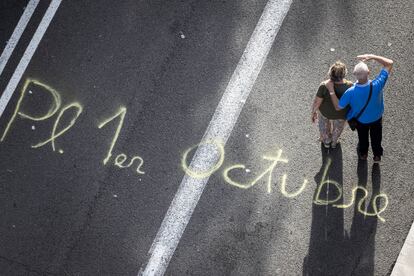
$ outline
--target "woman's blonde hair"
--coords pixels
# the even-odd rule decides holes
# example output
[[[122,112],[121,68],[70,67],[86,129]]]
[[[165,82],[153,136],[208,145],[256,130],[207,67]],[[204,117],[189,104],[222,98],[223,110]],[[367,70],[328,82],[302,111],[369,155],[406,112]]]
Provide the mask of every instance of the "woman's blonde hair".
[[[343,62],[339,61],[336,61],[329,69],[328,73],[329,77],[332,81],[340,81],[345,78],[346,75],[348,71],[347,70],[346,66]]]

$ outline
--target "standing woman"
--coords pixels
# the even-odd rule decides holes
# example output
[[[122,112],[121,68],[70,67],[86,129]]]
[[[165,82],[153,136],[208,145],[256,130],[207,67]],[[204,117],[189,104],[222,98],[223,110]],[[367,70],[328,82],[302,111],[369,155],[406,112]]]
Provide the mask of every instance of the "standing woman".
[[[313,123],[318,120],[318,124],[320,133],[320,139],[325,148],[336,148],[340,136],[344,127],[348,108],[338,111],[335,108],[333,104],[328,90],[326,86],[327,80],[321,83],[315,97],[312,108],[312,113],[311,118]],[[330,68],[328,73],[329,77],[334,83],[334,89],[338,99],[344,94],[347,89],[353,86],[353,83],[345,79],[347,73],[347,69],[345,64],[337,60]]]

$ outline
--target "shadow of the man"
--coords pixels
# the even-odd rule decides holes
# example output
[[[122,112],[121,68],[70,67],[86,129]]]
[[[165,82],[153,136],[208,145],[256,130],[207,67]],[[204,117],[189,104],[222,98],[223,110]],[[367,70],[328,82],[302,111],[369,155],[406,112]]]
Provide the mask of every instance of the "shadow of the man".
[[[374,260],[375,238],[378,217],[364,215],[361,210],[372,213],[374,209],[367,199],[364,190],[358,189],[355,194],[353,218],[349,237],[344,229],[344,209],[335,207],[344,204],[343,197],[338,198],[338,193],[342,195],[343,191],[343,174],[342,151],[340,147],[335,150],[327,150],[321,147],[322,155],[322,165],[320,171],[315,175],[316,186],[312,211],[312,218],[310,242],[308,254],[304,259],[303,274],[307,276],[346,275],[374,275]],[[367,161],[359,160],[357,168],[358,186],[367,189],[368,184],[368,168]],[[372,198],[380,193],[381,177],[379,165],[374,164],[372,171]],[[376,200],[377,211],[380,207],[380,202]],[[338,186],[332,185],[334,181]],[[358,210],[359,201],[361,203]]]
[[[367,216],[362,213],[358,210],[358,203],[362,200],[364,200],[360,208],[373,214],[374,207],[371,205],[375,203],[378,211],[380,202],[378,201],[368,204],[366,198],[364,201],[365,193],[363,190],[358,189],[355,199],[354,208],[354,214],[350,234],[350,242],[349,240],[350,251],[353,257],[353,264],[352,275],[362,275],[367,276],[374,275],[375,238],[378,220],[377,217]],[[358,186],[368,189],[368,168],[367,161],[360,161],[358,163],[357,173],[358,171]],[[372,198],[380,193],[381,181],[380,165],[374,163],[372,170]]]

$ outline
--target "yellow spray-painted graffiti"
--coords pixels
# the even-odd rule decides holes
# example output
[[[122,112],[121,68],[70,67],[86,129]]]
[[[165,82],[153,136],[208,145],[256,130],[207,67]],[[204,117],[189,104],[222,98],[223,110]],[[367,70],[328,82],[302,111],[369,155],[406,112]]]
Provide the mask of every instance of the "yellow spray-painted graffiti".
[[[120,118],[118,125],[116,129],[115,134],[112,140],[107,154],[103,161],[103,163],[105,166],[112,156],[115,145],[119,137],[124,121],[127,110],[125,107],[121,107],[117,113],[111,117],[105,120],[97,126],[100,129],[110,122],[118,117]],[[135,160],[139,160],[138,165],[136,171],[139,174],[146,174],[141,169],[144,163],[143,159],[139,156],[133,156],[128,164],[124,166],[124,164],[127,159],[127,154],[122,153],[117,155],[114,162],[115,165],[120,168],[127,168],[131,167]]]
[[[53,151],[56,151],[56,139],[64,134],[72,128],[83,111],[82,105],[77,102],[73,102],[61,108],[62,102],[60,94],[52,87],[34,79],[29,78],[25,82],[22,89],[16,106],[12,116],[7,125],[0,139],[0,143],[4,141],[17,117],[24,119],[35,121],[44,121],[49,119],[59,112],[53,125],[49,138],[30,147],[34,148],[40,148],[50,143]],[[329,159],[324,169],[322,179],[316,189],[315,197],[312,202],[317,205],[332,205],[333,207],[342,209],[349,208],[355,203],[358,211],[366,216],[378,217],[381,221],[385,222],[385,220],[381,215],[386,209],[389,203],[388,196],[383,192],[372,197],[372,212],[366,211],[364,203],[368,198],[369,192],[365,187],[357,186],[352,189],[352,194],[350,202],[346,204],[335,204],[343,197],[342,186],[336,181],[328,178],[328,172],[333,160]],[[224,162],[225,154],[224,145],[221,140],[211,139],[192,146],[184,152],[181,161],[181,165],[185,173],[191,177],[196,178],[204,178],[210,176],[221,168]],[[237,170],[245,170],[246,166],[242,164],[236,164],[223,169],[222,175],[226,183],[232,186],[243,189],[248,189],[254,186],[267,175],[266,182],[267,193],[272,193],[274,169],[278,163],[288,163],[288,159],[282,157],[282,150],[278,150],[275,155],[263,155],[263,159],[272,162],[266,169],[250,182],[244,183],[237,182],[230,177],[231,172]],[[40,87],[50,95],[53,101],[46,113],[42,115],[31,115],[22,111],[22,103],[26,95],[26,92],[31,84],[35,85]],[[187,164],[188,155],[195,149],[201,146],[209,146],[213,146],[218,153],[218,159],[210,169],[197,170]],[[127,107],[120,107],[118,111],[112,116],[98,124],[98,128],[101,129],[112,121],[118,118],[119,121],[105,157],[102,162],[106,166],[113,156],[113,152],[121,132],[127,112]],[[146,174],[142,169],[144,162],[143,158],[137,155],[130,158],[124,153],[119,153],[113,159],[113,165],[119,168],[131,168],[136,162],[136,168],[135,170],[137,174]],[[287,192],[287,174],[283,174],[281,178],[280,187],[280,193],[287,198],[294,198],[302,194],[308,185],[308,180],[305,178],[302,185],[295,191],[291,192]],[[333,198],[321,199],[321,194],[324,187],[329,191],[332,186],[336,190],[336,194]],[[74,110],[71,120],[66,126],[62,127],[61,122],[63,115],[70,110]],[[358,190],[364,192],[362,198],[356,203]],[[378,204],[381,199],[383,200],[383,205],[380,209]],[[59,154],[64,154],[63,149],[58,149]]]
[[[359,201],[357,207],[359,212],[365,215],[366,216],[375,216],[383,222],[385,222],[385,220],[380,214],[385,211],[387,207],[389,202],[388,197],[386,194],[382,193],[374,196],[372,203],[373,212],[369,212],[364,209],[366,208],[363,208],[364,200],[365,202],[368,196],[368,191],[365,187],[359,186],[357,186],[353,188],[352,193],[352,197],[350,203],[346,204],[340,204],[338,205],[334,204],[333,206],[337,208],[347,208],[351,207],[354,203],[356,199],[356,194],[358,190],[359,190],[363,191],[364,195]],[[377,204],[377,200],[381,199],[379,198],[383,198],[385,202],[383,207],[378,210]]]
[[[37,80],[31,79],[27,79],[24,84],[20,96],[13,114],[5,129],[1,138],[0,142],[4,141],[5,138],[9,131],[11,126],[14,122],[17,116],[20,116],[21,118],[28,119],[34,121],[41,121],[46,120],[53,116],[57,112],[61,105],[61,99],[60,95],[56,90],[49,86]],[[53,98],[53,104],[49,110],[45,115],[37,117],[28,115],[24,113],[20,110],[23,99],[26,95],[26,91],[30,84],[33,84],[42,87],[46,91],[50,93]]]
[[[284,174],[282,177],[281,188],[281,192],[284,196],[288,198],[292,198],[296,197],[302,193],[306,187],[308,183],[308,180],[306,179],[304,179],[304,181],[302,185],[297,191],[292,193],[288,193],[286,190],[286,184],[287,174]]]
[[[234,186],[239,188],[246,189],[253,187],[257,182],[267,174],[268,174],[267,189],[268,193],[271,193],[272,189],[272,177],[273,171],[278,162],[288,163],[288,160],[286,159],[281,158],[282,152],[282,150],[279,150],[276,156],[277,157],[269,156],[263,156],[263,159],[271,161],[273,161],[269,168],[266,170],[250,183],[244,184],[233,181],[229,176],[229,172],[236,169],[245,169],[245,165],[241,164],[237,164],[225,169],[223,172],[223,176],[226,182]]]
[[[15,120],[17,116],[19,116],[24,119],[28,119],[34,121],[42,121],[47,120],[56,114],[56,112],[60,109],[61,105],[61,97],[59,93],[52,87],[41,82],[37,80],[31,79],[27,79],[24,84],[22,89],[21,94],[13,114],[5,129],[0,141],[4,140],[11,126]],[[75,102],[61,109],[54,124],[50,138],[45,141],[32,146],[32,148],[38,148],[43,146],[50,142],[52,146],[53,151],[57,150],[56,149],[55,144],[55,139],[62,135],[66,132],[75,124],[76,120],[79,116],[83,109],[79,103]],[[29,115],[21,111],[21,105],[28,89],[31,84],[41,87],[43,91],[49,92],[53,99],[53,102],[50,107],[48,112],[44,116],[39,116]],[[71,121],[68,126],[64,128],[57,133],[56,132],[58,126],[61,118],[65,111],[71,108],[76,108],[77,110],[75,117]],[[59,149],[59,153],[63,153],[63,149]]]
[[[357,204],[357,208],[360,213],[366,216],[375,216],[383,222],[385,222],[385,220],[380,214],[384,212],[387,207],[389,202],[388,197],[385,193],[381,193],[377,195],[375,195],[372,201],[372,207],[374,211],[370,212],[366,211],[363,207],[364,203],[368,197],[369,192],[365,187],[359,186],[354,187],[352,191],[352,196],[351,201],[347,204],[333,204],[340,200],[343,195],[341,185],[337,182],[333,180],[327,179],[327,174],[332,163],[332,159],[328,159],[326,166],[324,170],[323,176],[321,181],[317,188],[315,196],[314,203],[318,205],[327,205],[332,204],[333,208],[334,207],[343,209],[351,207],[355,203],[357,190],[361,190],[364,194]],[[333,185],[337,192],[337,196],[331,200],[324,200],[320,199],[320,196],[322,189],[326,185]],[[383,207],[378,210],[377,203],[382,197],[385,202]]]
[[[51,137],[45,141],[32,146],[32,148],[38,148],[45,145],[50,142],[52,146],[53,151],[55,151],[55,139],[60,136],[62,135],[72,127],[83,110],[82,106],[78,103],[74,102],[76,103],[72,103],[61,109],[54,124],[51,135]],[[75,115],[70,122],[68,126],[67,126],[61,130],[56,134],[56,130],[61,118],[65,111],[72,108],[76,109],[76,113]],[[59,150],[60,153],[63,153],[63,150]]]
[[[219,169],[223,165],[225,155],[223,143],[219,141],[215,140],[210,140],[193,146],[186,150],[183,155],[181,163],[184,171],[190,176],[194,178],[204,178],[211,175]],[[210,169],[206,171],[202,172],[197,172],[190,169],[187,164],[187,157],[190,152],[198,146],[202,145],[204,144],[211,144],[215,145],[219,152],[220,156],[218,162]],[[276,166],[278,162],[288,163],[288,159],[282,158],[282,150],[279,150],[275,156],[263,156],[263,159],[267,160],[272,161],[272,164],[262,173],[251,182],[249,183],[239,183],[231,179],[229,175],[230,171],[238,169],[246,169],[245,165],[241,164],[237,164],[224,169],[223,174],[224,180],[229,184],[236,187],[243,189],[247,189],[253,187],[261,179],[268,173],[267,184],[267,189],[268,193],[272,193],[272,179],[273,171]],[[286,191],[286,186],[287,174],[283,174],[282,178],[280,190],[283,195],[289,198],[295,197],[299,195],[303,192],[309,182],[305,179],[301,187],[295,192],[290,193]]]
[[[327,175],[330,167],[332,163],[332,160],[328,158],[320,184],[318,185],[314,201],[315,204],[320,205],[327,205],[332,204],[336,202],[341,199],[342,195],[342,190],[340,184],[336,181],[328,179],[327,180]],[[335,198],[331,200],[324,200],[320,199],[320,196],[322,189],[325,185],[327,186],[332,185],[335,187],[338,193],[336,197],[337,198]]]
[[[273,186],[272,179],[273,171],[276,166],[278,162],[288,163],[288,159],[282,158],[282,150],[279,150],[275,156],[263,156],[263,159],[267,160],[272,161],[272,164],[261,174],[252,181],[252,182],[244,184],[236,182],[229,177],[229,172],[235,169],[245,169],[245,165],[241,164],[237,164],[229,167],[229,168],[224,169],[223,174],[225,181],[229,184],[243,189],[247,189],[252,187],[261,179],[268,173],[267,184],[267,192],[270,193],[272,192],[272,184]],[[281,189],[281,193],[287,197],[292,198],[297,196],[302,193],[306,186],[308,182],[306,178],[299,190],[293,193],[288,193],[286,190],[286,184],[287,174],[282,175]]]
[[[113,116],[104,121],[98,125],[99,130],[100,129],[108,123],[113,120],[117,117],[120,116],[120,121],[115,132],[115,134],[110,145],[109,151],[108,151],[107,155],[103,161],[104,164],[106,164],[109,160],[111,158],[113,149],[121,131],[126,112],[126,108],[125,107],[121,107],[119,111]]]
[[[125,161],[127,160],[127,156],[126,155],[121,153],[122,154],[117,155],[117,156],[115,159],[115,165],[119,167],[120,168],[127,168],[131,166],[135,160],[139,160],[139,164],[136,169],[136,172],[139,174],[145,174],[145,172],[141,171],[141,168],[144,162],[142,158],[139,156],[134,156],[127,165],[124,165]]]
[[[34,79],[29,78],[25,82],[22,89],[16,106],[12,116],[7,125],[0,139],[0,142],[3,142],[10,130],[17,117],[34,121],[44,121],[49,119],[59,112],[53,125],[50,137],[44,141],[38,143],[31,146],[33,148],[39,148],[50,143],[53,151],[56,151],[56,139],[64,134],[73,127],[83,110],[81,103],[73,102],[60,109],[62,104],[61,96],[57,90],[46,84]],[[53,101],[48,111],[44,115],[38,116],[27,114],[21,110],[23,101],[30,85],[34,85],[40,87],[42,91],[45,91],[51,95]],[[101,123],[98,127],[101,128],[111,121],[120,116],[120,121],[116,130],[115,134],[110,145],[110,148],[104,161],[105,166],[111,157],[116,142],[118,138],[124,122],[126,111],[126,107],[121,107],[119,111],[113,116]],[[127,154],[122,153],[117,155],[114,161],[114,166],[121,168],[130,168],[134,163],[138,163],[136,170],[137,174],[145,174],[141,169],[144,162],[140,156],[133,156],[129,162],[127,162]],[[69,123],[64,127],[59,130],[63,115],[70,110],[74,110],[75,112]],[[62,155],[64,153],[63,149],[59,149],[58,152]]]
[[[181,163],[183,170],[189,175],[194,178],[204,178],[212,174],[220,168],[224,161],[224,148],[223,143],[217,140],[212,139],[212,140],[205,141],[191,147],[184,152]],[[202,172],[198,172],[194,171],[188,167],[187,162],[187,157],[190,152],[197,147],[205,144],[209,144],[214,145],[217,149],[219,153],[219,159],[218,161],[210,170]]]
[[[315,195],[314,204],[319,205],[332,205],[333,207],[345,209],[350,207],[355,203],[356,197],[356,193],[358,189],[364,192],[364,196],[357,204],[357,208],[359,212],[366,216],[375,216],[385,223],[385,219],[379,215],[386,210],[389,202],[387,195],[383,193],[374,196],[373,200],[373,212],[366,211],[363,206],[368,197],[368,190],[362,186],[358,186],[353,189],[351,202],[345,205],[335,204],[337,202],[342,198],[343,194],[340,184],[336,181],[327,178],[329,169],[332,163],[332,159],[328,159],[323,174],[321,182],[318,184]],[[224,146],[218,141],[212,140],[193,146],[184,152],[182,159],[182,167],[186,174],[195,178],[203,178],[209,176],[218,170],[224,162]],[[271,193],[273,184],[272,177],[274,169],[279,162],[284,163],[288,163],[288,159],[282,157],[282,150],[278,150],[277,154],[274,156],[267,155],[263,156],[264,160],[272,161],[271,165],[251,182],[244,183],[240,183],[232,179],[229,175],[232,170],[245,170],[246,166],[242,164],[236,164],[224,169],[223,170],[223,179],[229,184],[235,187],[243,189],[249,189],[258,183],[267,174],[267,179],[266,184],[268,193]],[[220,157],[219,161],[209,170],[201,172],[197,172],[189,169],[187,163],[187,156],[196,147],[205,143],[210,143],[215,145],[218,150],[219,148]],[[283,174],[281,180],[280,191],[282,195],[288,198],[294,198],[298,196],[304,191],[308,184],[308,180],[304,179],[303,183],[297,191],[293,192],[287,192],[286,188],[287,174]],[[336,196],[331,199],[321,199],[320,197],[322,191],[325,186],[329,187],[330,184],[337,192]],[[384,206],[378,210],[377,203],[381,198],[384,199]]]

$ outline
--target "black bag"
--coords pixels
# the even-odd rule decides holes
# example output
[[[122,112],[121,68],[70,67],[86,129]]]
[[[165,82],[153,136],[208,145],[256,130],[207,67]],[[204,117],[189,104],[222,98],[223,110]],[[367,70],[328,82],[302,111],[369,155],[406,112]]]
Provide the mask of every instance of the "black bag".
[[[364,106],[358,114],[357,116],[352,118],[348,120],[348,124],[353,132],[354,131],[355,131],[359,123],[358,119],[359,119],[365,110],[370,100],[372,95],[372,91],[373,87],[372,82],[370,84],[370,90],[368,99]]]

